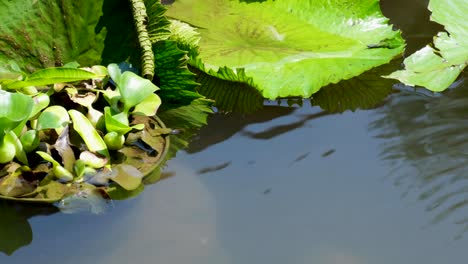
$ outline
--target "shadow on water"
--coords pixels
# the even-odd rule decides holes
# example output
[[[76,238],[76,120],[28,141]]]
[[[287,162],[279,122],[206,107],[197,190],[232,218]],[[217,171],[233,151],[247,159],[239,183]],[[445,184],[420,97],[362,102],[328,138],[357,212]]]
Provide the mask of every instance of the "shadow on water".
[[[28,220],[31,217],[43,215],[50,215],[58,212],[58,208],[51,206],[39,206],[36,204],[22,204],[5,201],[0,201],[0,232],[1,236],[0,243],[0,252],[3,252],[8,255],[12,255],[16,250],[31,243],[33,239],[33,232]]]
[[[381,146],[381,158],[389,163],[391,170],[389,176],[394,179],[395,184],[405,188],[404,195],[417,194],[417,198],[427,204],[426,210],[435,214],[432,223],[438,223],[446,219],[450,219],[462,227],[458,239],[468,230],[468,120],[468,83],[465,75],[451,89],[440,95],[435,95],[428,93],[421,93],[417,91],[404,89],[384,106],[377,110],[377,119],[369,126],[383,142]]]

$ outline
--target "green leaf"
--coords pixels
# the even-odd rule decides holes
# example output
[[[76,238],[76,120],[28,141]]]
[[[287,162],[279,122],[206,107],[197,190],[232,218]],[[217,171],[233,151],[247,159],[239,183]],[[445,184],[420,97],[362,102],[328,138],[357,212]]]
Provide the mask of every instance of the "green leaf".
[[[271,99],[290,96],[308,97],[325,85],[356,76],[369,69],[387,63],[403,51],[404,45],[399,32],[393,31],[380,11],[378,0],[361,0],[353,1],[331,0],[304,1],[300,0],[266,1],[245,3],[241,1],[219,0],[196,1],[192,0],[178,0],[169,9],[167,13],[170,17],[184,21],[197,28],[201,36],[198,60],[192,60],[191,64],[209,74],[217,71],[222,67],[227,66],[235,73],[244,68],[245,75],[252,78],[254,86],[261,91],[264,97]]]
[[[123,135],[127,133],[133,129],[129,126],[129,124],[128,119],[126,114],[124,113],[113,113],[110,107],[105,107],[104,109],[104,113],[106,130],[109,132],[116,132],[119,134]]]
[[[139,58],[138,45],[135,41],[135,32],[130,9],[127,0],[90,0],[60,1],[0,0],[0,16],[2,20],[0,27],[0,64],[13,60],[25,71],[30,72],[49,67],[61,66],[69,62],[76,61],[81,65],[89,65],[106,64],[112,61],[121,61],[129,59]]]
[[[422,86],[432,91],[438,92],[447,89],[456,79],[463,70],[468,64],[468,21],[465,16],[468,12],[468,0],[460,0],[456,1],[444,0],[431,0],[429,3],[429,8],[432,12],[431,20],[443,25],[448,32],[439,32],[434,40],[434,47],[426,46],[404,60],[405,70],[396,71],[385,77],[396,79],[407,85],[414,86]]]
[[[27,120],[29,117],[33,108],[33,102],[32,98],[26,95],[19,93],[11,93],[0,89],[0,139],[2,139],[5,132],[6,131],[13,129],[25,120]]]
[[[30,118],[33,117],[48,106],[50,102],[50,99],[48,95],[43,93],[40,93],[33,97],[34,102],[30,116]]]
[[[312,105],[320,106],[324,110],[330,113],[343,112],[347,110],[354,111],[358,109],[370,109],[379,105],[393,90],[393,85],[397,81],[390,79],[381,78],[382,75],[395,70],[400,67],[401,60],[396,60],[388,64],[384,65],[370,70],[360,75],[348,80],[344,80],[336,84],[332,84],[322,88],[319,92],[315,93],[310,100]]]
[[[168,39],[171,33],[169,28],[170,26],[170,21],[165,17],[166,8],[161,4],[160,0],[144,0],[146,8],[148,19],[148,23],[147,27],[149,36],[152,43],[163,40]]]
[[[156,71],[155,73],[159,80],[161,90],[158,93],[165,105],[173,105],[173,107],[184,105],[189,105],[191,101],[201,97],[197,92],[195,88],[199,85],[195,80],[195,75],[187,69],[188,55],[187,57],[188,52],[183,50],[178,47],[178,43],[170,40],[161,41],[153,45],[153,48],[155,52],[155,61]]]
[[[251,78],[246,77],[243,70],[239,70],[237,74],[227,67],[222,67],[216,73],[212,71],[208,74],[196,69],[192,70],[197,74],[196,81],[200,83],[199,92],[206,97],[215,101],[214,105],[221,111],[247,113],[252,113],[262,108],[263,106],[264,99],[260,92],[253,86]]]
[[[40,114],[37,120],[37,130],[50,129],[56,129],[60,136],[62,130],[70,123],[70,118],[67,111],[64,107],[58,105],[54,105],[47,108]]]
[[[144,185],[140,184],[136,189],[129,191],[123,188],[117,184],[111,184],[109,188],[106,189],[106,191],[109,196],[112,200],[123,200],[135,197],[141,193],[144,189]]]
[[[57,83],[72,82],[87,80],[100,77],[102,77],[92,72],[80,69],[76,69],[72,68],[63,67],[61,68],[48,68],[41,70],[37,71],[30,75],[23,81],[17,81],[6,84],[6,88],[11,89],[15,89],[30,86],[44,86],[53,84]]]
[[[9,142],[9,143],[14,145],[15,149],[15,157],[23,164],[28,165],[28,160],[26,154],[26,153],[23,148],[21,141],[19,139],[13,131],[8,131],[10,132],[7,132],[4,138],[4,143]]]
[[[37,148],[40,144],[40,140],[39,135],[37,130],[27,130],[20,138],[21,144],[26,152],[28,153],[32,151]]]
[[[73,127],[75,131],[79,134],[85,143],[88,149],[92,152],[98,153],[105,156],[105,157],[109,158],[109,153],[106,145],[104,141],[88,119],[80,112],[72,109],[68,111],[69,114],[73,122]]]
[[[132,114],[138,115],[151,116],[155,115],[158,109],[161,104],[161,100],[159,96],[155,94],[150,94],[147,98],[142,101],[141,103],[137,104],[132,112]]]
[[[144,100],[151,94],[158,90],[158,87],[148,80],[141,77],[130,71],[127,71],[122,74],[118,83],[117,84],[118,89],[121,95],[121,100],[124,104],[124,112],[128,112],[130,108],[135,106],[140,103]]]

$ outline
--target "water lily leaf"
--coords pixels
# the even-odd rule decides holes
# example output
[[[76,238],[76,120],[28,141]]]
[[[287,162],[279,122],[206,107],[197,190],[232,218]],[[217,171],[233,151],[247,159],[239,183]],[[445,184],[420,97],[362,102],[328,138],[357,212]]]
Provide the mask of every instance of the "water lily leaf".
[[[19,93],[11,93],[0,89],[0,139],[2,139],[5,131],[10,130],[14,128],[19,125],[23,121],[28,119],[32,110],[34,104],[32,98],[26,95]]]
[[[396,60],[392,62],[370,70],[360,75],[348,80],[344,80],[336,84],[327,85],[311,97],[310,101],[312,105],[320,106],[324,110],[330,113],[343,112],[347,110],[354,111],[358,109],[370,109],[380,105],[385,98],[393,92],[393,86],[397,81],[395,80],[382,78],[381,75],[391,72],[400,67],[401,60]]]
[[[443,25],[447,31],[438,33],[434,40],[434,48],[428,45],[405,59],[405,70],[396,71],[385,77],[396,79],[407,85],[414,86],[422,86],[432,91],[438,92],[447,89],[456,79],[463,70],[468,64],[468,21],[465,16],[468,12],[468,0],[460,0],[456,1],[444,0],[431,0],[429,3],[429,8],[432,12],[431,20]]]
[[[244,68],[246,77],[251,77],[256,88],[260,90],[264,97],[272,99],[280,97],[295,96],[308,97],[319,90],[322,86],[359,75],[365,71],[388,62],[403,51],[404,44],[399,32],[393,31],[390,25],[386,24],[387,20],[381,13],[378,0],[359,0],[355,1],[327,0],[307,1],[295,0],[251,2],[223,0],[196,1],[192,0],[176,0],[166,13],[171,17],[188,23],[198,28],[201,38],[198,58],[189,63],[215,77],[222,78],[217,73],[220,68],[226,66],[236,72]]]
[[[102,77],[92,72],[80,69],[69,68],[65,67],[59,68],[48,68],[37,71],[28,76],[25,81],[17,81],[5,84],[6,88],[11,89],[16,89],[29,86],[44,86],[53,84],[58,83],[73,82],[97,78]]]
[[[140,103],[144,100],[151,94],[158,90],[159,88],[147,79],[143,78],[132,72],[127,71],[122,74],[118,83],[117,84],[118,89],[121,95],[121,100],[124,104],[124,112],[128,112],[130,108],[135,106]]]
[[[70,118],[67,111],[64,107],[58,105],[54,105],[47,108],[41,113],[37,120],[37,130],[50,129],[55,129],[60,136],[63,130],[70,122]]]
[[[188,50],[182,50],[178,42],[171,40],[164,41],[160,41],[154,44],[153,45],[155,56],[155,74],[160,81],[160,90],[158,93],[164,103],[165,106],[171,105],[172,108],[184,105],[189,105],[192,101],[201,97],[196,90],[199,85],[195,79],[195,74],[190,71],[187,66],[188,60]]]
[[[56,1],[0,0],[0,16],[2,20],[0,27],[0,64],[13,60],[25,71],[30,72],[49,67],[60,66],[69,62],[76,61],[82,65],[89,65],[106,64],[110,61],[120,61],[130,58],[139,58],[139,51],[135,41],[134,28],[131,13],[127,0],[117,0],[111,1],[97,0]],[[119,43],[119,45],[106,45],[110,43]]]
[[[109,157],[109,153],[106,145],[104,141],[88,119],[80,112],[72,109],[68,111],[69,114],[73,122],[73,127],[75,131],[79,134],[85,143],[88,149],[93,152],[98,153],[105,156],[105,157]]]
[[[132,114],[137,115],[151,116],[155,115],[158,109],[161,104],[161,100],[159,96],[153,93],[154,94],[151,94],[139,104],[137,104],[132,112]]]

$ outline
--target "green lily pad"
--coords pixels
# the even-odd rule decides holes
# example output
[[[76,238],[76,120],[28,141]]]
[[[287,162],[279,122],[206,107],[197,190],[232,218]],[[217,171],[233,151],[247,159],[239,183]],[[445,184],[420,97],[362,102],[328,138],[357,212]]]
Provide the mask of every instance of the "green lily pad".
[[[218,72],[225,65],[235,73],[244,71],[246,78],[240,79],[236,76],[233,81],[249,82],[250,77],[254,87],[261,91],[264,97],[271,99],[290,96],[309,97],[323,86],[356,76],[374,67],[387,63],[396,56],[402,53],[404,44],[399,32],[394,31],[380,11],[378,0],[359,0],[355,1],[327,0],[308,1],[294,0],[252,2],[224,0],[197,1],[193,0],[177,0],[168,10],[168,15],[196,27],[200,33],[199,54],[191,61],[192,65],[213,76],[224,79]]]
[[[385,77],[396,79],[407,85],[414,86],[422,86],[432,91],[439,92],[448,88],[456,79],[463,70],[468,64],[468,21],[465,16],[468,12],[468,0],[459,0],[455,1],[447,0],[431,0],[429,3],[429,8],[432,12],[431,20],[443,25],[448,32],[442,32],[438,33],[434,40],[434,48],[428,45],[405,59],[405,70],[396,71]]]

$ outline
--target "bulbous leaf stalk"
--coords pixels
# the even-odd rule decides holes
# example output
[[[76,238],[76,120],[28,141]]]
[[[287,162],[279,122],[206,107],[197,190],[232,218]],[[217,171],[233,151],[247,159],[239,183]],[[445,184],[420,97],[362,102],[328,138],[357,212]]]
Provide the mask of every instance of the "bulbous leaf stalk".
[[[130,0],[132,8],[133,17],[138,36],[139,43],[142,50],[142,74],[146,79],[152,80],[154,76],[155,67],[154,60],[154,55],[152,49],[152,45],[148,33],[147,26],[148,22],[148,18],[145,5],[143,0]]]

